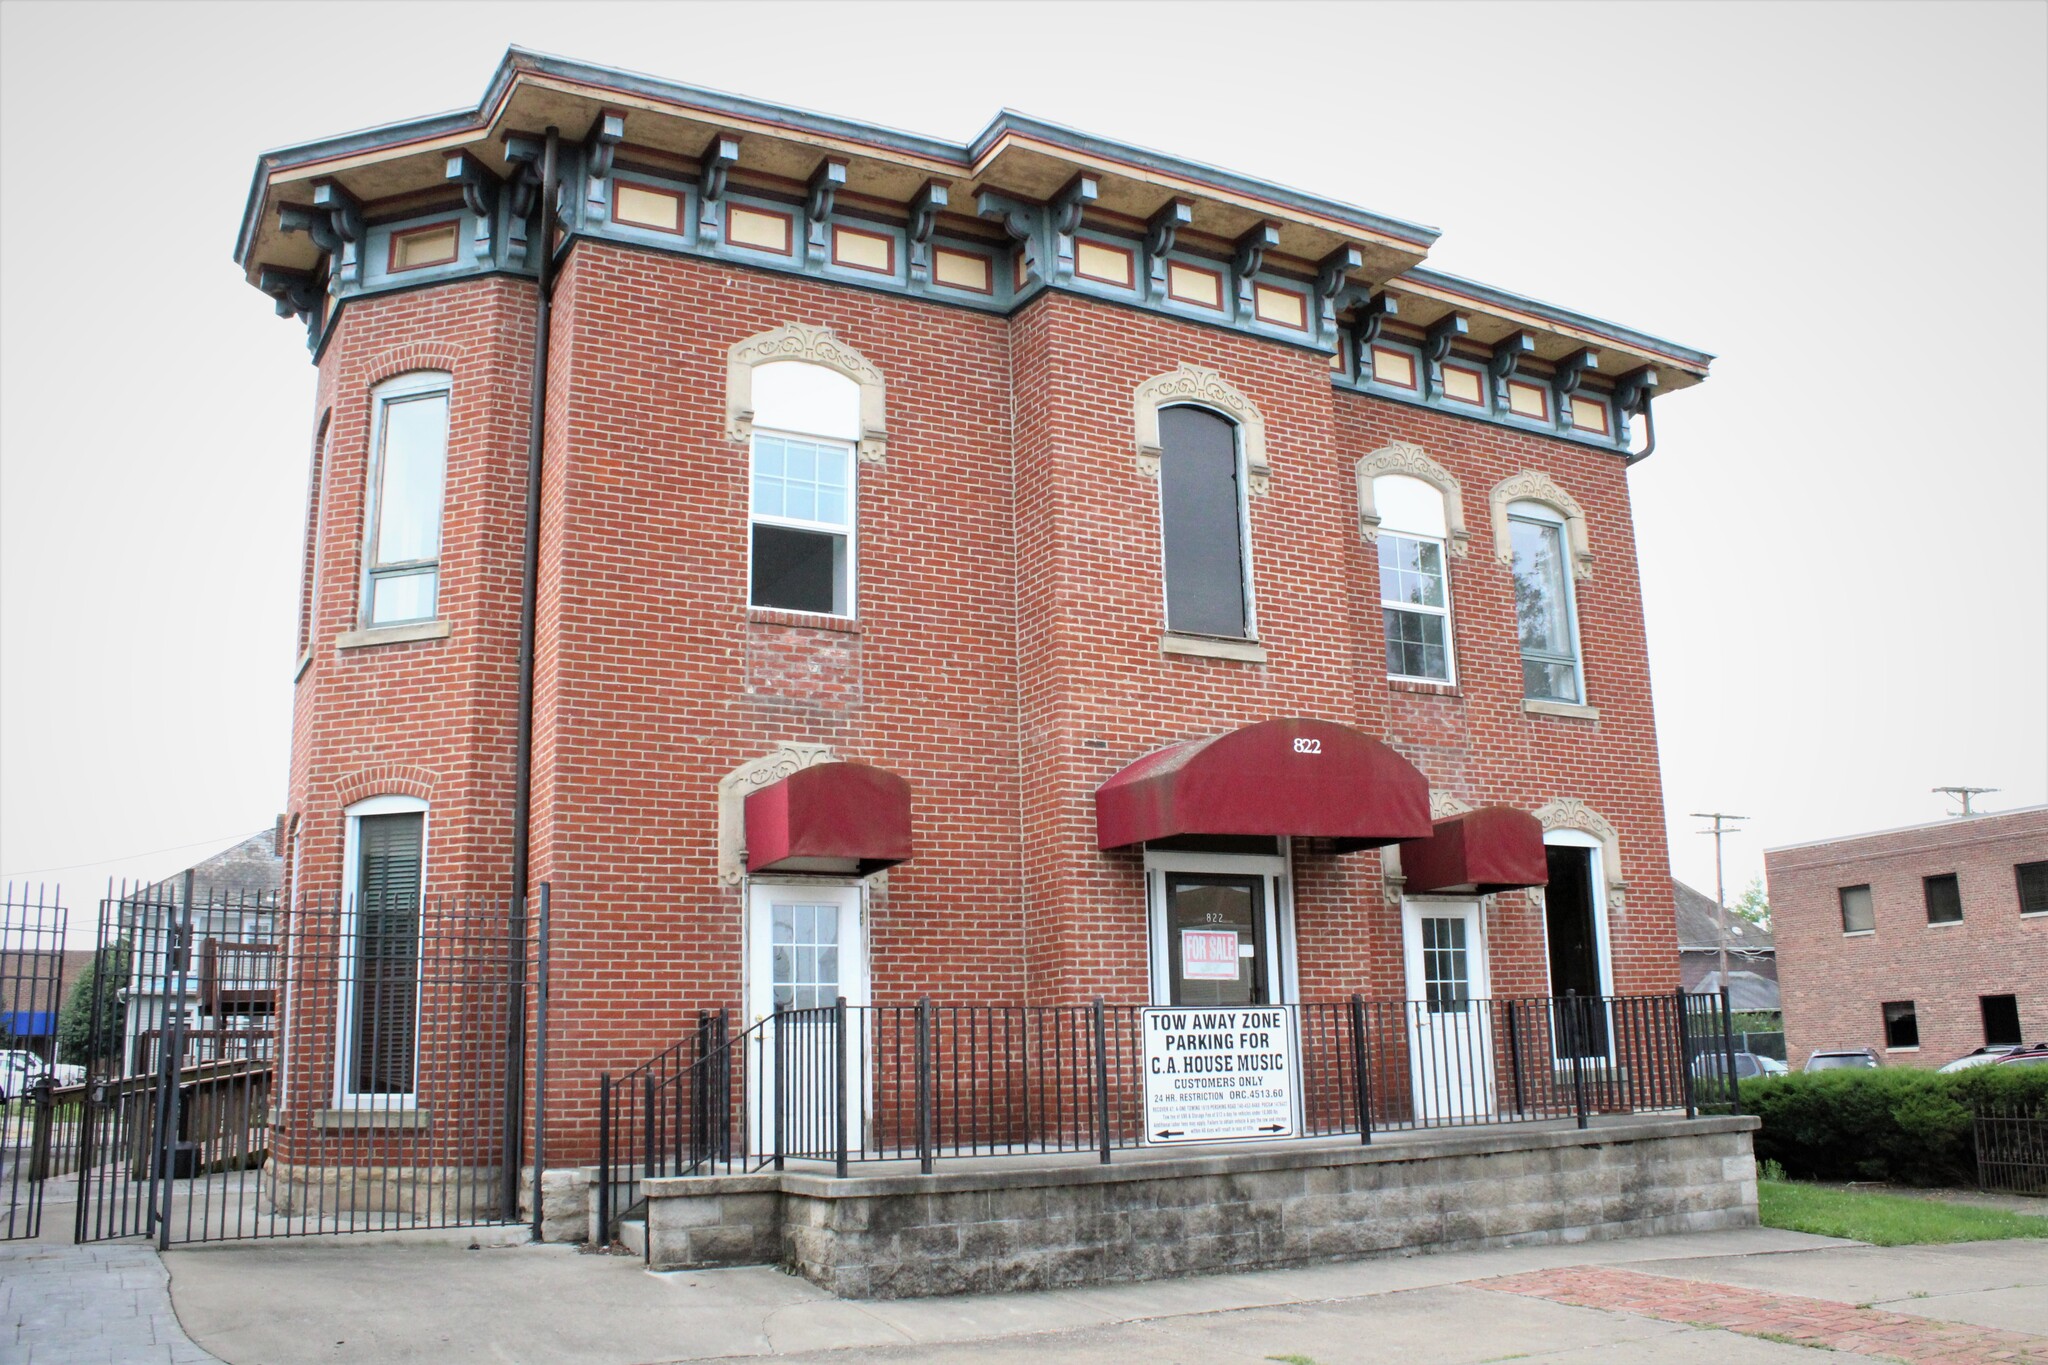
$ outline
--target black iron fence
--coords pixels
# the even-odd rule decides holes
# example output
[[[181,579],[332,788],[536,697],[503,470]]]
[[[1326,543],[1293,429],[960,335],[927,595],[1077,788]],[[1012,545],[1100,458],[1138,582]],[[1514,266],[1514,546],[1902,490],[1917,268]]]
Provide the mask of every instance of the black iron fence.
[[[0,894],[0,1240],[37,1237],[40,1229],[47,1178],[65,1166],[66,1128],[51,1093],[59,1077],[58,1045],[67,912],[54,888],[9,885]]]
[[[666,1176],[735,1173],[813,1162],[844,1176],[856,1162],[915,1160],[929,1174],[939,1159],[1090,1153],[1107,1163],[1115,1150],[1144,1146],[1143,1006],[957,1006],[924,999],[914,1004],[783,1009],[739,1028],[727,1010],[700,1012],[694,1033],[632,1071],[600,1077],[599,1217],[608,1229],[640,1203],[642,1181]],[[1283,1006],[1296,1072],[1291,1131],[1306,1137],[1354,1136],[1369,1143],[1377,1132],[1565,1120],[1584,1126],[1601,1115],[1734,1111],[1732,1044],[1726,998],[1678,993],[1669,995],[1412,1001],[1363,999]]]
[[[1979,1187],[1985,1191],[2031,1195],[2048,1195],[2048,1114],[2022,1106],[1988,1107],[1973,1115],[1974,1150]]]

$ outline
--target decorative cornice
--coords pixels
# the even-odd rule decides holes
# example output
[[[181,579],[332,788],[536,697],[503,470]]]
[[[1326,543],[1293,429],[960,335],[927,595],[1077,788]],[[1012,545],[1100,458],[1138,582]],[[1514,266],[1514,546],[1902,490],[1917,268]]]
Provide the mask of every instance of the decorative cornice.
[[[1552,507],[1564,517],[1576,575],[1589,579],[1593,572],[1593,556],[1588,536],[1586,519],[1581,505],[1546,474],[1539,471],[1524,470],[1495,486],[1489,496],[1489,510],[1496,557],[1502,564],[1513,565],[1513,553],[1508,524],[1508,506],[1515,501],[1533,501]]]
[[[1377,476],[1392,474],[1417,478],[1436,487],[1444,498],[1449,552],[1456,557],[1464,557],[1468,552],[1470,535],[1463,517],[1461,486],[1456,478],[1429,457],[1421,447],[1407,442],[1397,441],[1361,457],[1356,466],[1360,534],[1368,542],[1376,541],[1381,520],[1376,505],[1373,482]]]
[[[1252,399],[1225,380],[1219,372],[1182,362],[1175,370],[1144,381],[1135,389],[1133,403],[1137,467],[1147,478],[1158,478],[1160,456],[1159,409],[1184,403],[1210,407],[1237,424],[1247,467],[1248,490],[1253,495],[1265,495],[1270,485],[1263,414]]]
[[[743,763],[718,782],[719,837],[718,875],[723,885],[736,886],[744,879],[746,863],[744,805],[747,796],[804,768],[835,761],[830,746],[801,743],[785,743],[766,754]]]
[[[814,328],[792,323],[738,342],[729,349],[726,401],[728,438],[747,442],[753,434],[752,369],[763,363],[798,361],[824,366],[853,380],[860,388],[861,434],[857,449],[861,462],[882,463],[886,455],[886,384],[881,372],[827,328]]]

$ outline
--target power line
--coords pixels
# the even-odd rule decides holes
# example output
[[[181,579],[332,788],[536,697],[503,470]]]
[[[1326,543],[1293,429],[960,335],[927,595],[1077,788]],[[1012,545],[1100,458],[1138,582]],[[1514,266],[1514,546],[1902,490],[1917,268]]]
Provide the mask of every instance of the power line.
[[[1728,924],[1723,871],[1722,844],[1724,835],[1739,832],[1730,827],[1725,827],[1723,822],[1742,821],[1750,817],[1717,812],[1692,812],[1694,818],[1708,818],[1714,822],[1712,829],[1697,832],[1703,834],[1710,834],[1715,838],[1716,856],[1716,871],[1717,937],[1719,941],[1719,969],[1722,988],[1727,990],[1729,974]]]
[[[1972,808],[1972,797],[1997,792],[2001,789],[1958,785],[1932,787],[1931,792],[1938,794],[1947,794],[1959,800],[1962,806],[1960,817],[1970,817],[1977,813]]]
[[[99,858],[66,865],[0,873],[0,879],[17,880],[42,874],[126,862],[192,848],[221,844],[238,836],[232,834],[193,841],[189,843],[112,857]]]

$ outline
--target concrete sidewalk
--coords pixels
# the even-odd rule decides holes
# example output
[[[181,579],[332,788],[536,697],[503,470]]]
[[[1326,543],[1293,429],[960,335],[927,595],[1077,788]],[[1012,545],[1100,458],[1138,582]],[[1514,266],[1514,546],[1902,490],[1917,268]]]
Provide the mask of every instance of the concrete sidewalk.
[[[649,1275],[635,1261],[544,1245],[467,1250],[459,1240],[432,1244],[337,1240],[191,1248],[167,1254],[177,1312],[193,1339],[232,1365],[297,1365],[301,1362],[567,1362],[584,1365],[777,1358],[838,1363],[1000,1361],[1238,1365],[1296,1358],[1324,1365],[1396,1360],[1402,1365],[1456,1365],[1515,1356],[1570,1362],[1813,1363],[1813,1354],[1766,1325],[1729,1331],[1556,1300],[1568,1291],[1488,1288],[1484,1281],[1585,1267],[1768,1290],[1790,1322],[1810,1317],[1813,1301],[1908,1314],[1936,1339],[1946,1322],[2041,1336],[2039,1360],[2048,1361],[2048,1241],[1884,1249],[1793,1233],[1752,1229],[1664,1238],[1396,1258],[1296,1269],[1024,1294],[877,1302],[838,1301],[804,1281],[765,1267]],[[1954,1351],[1943,1359],[2029,1359]]]

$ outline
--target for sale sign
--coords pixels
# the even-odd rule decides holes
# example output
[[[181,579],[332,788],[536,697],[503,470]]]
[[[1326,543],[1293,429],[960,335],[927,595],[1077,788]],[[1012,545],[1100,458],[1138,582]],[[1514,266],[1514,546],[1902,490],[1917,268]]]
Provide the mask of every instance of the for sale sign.
[[[1299,1074],[1289,1011],[1269,1006],[1147,1008],[1142,1012],[1145,1143],[1163,1145],[1286,1138],[1298,1135]]]
[[[1183,979],[1237,981],[1241,973],[1241,958],[1239,936],[1235,930],[1191,929],[1181,930],[1181,966]]]

